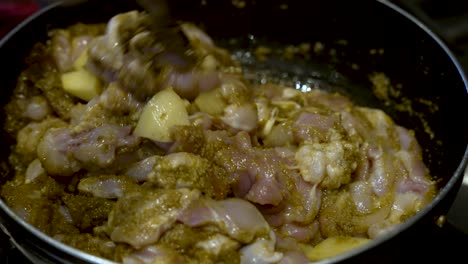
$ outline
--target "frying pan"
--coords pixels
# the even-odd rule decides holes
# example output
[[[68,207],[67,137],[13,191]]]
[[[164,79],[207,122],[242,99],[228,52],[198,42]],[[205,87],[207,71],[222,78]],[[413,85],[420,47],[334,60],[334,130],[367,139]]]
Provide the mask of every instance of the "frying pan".
[[[331,0],[297,1],[260,0],[252,1],[209,0],[168,1],[174,19],[191,21],[200,26],[220,45],[232,50],[244,64],[252,79],[262,76],[282,82],[290,82],[298,87],[309,85],[340,92],[348,96],[358,105],[377,107],[387,112],[398,124],[413,129],[423,149],[423,158],[437,181],[440,192],[434,200],[416,215],[389,233],[357,249],[327,260],[321,263],[348,262],[392,263],[405,247],[421,241],[420,231],[435,227],[434,221],[447,213],[461,184],[463,171],[468,159],[468,129],[466,125],[467,82],[459,64],[441,40],[418,20],[387,1],[343,1]],[[0,42],[1,104],[5,105],[24,65],[24,59],[35,42],[47,40],[47,30],[58,27],[62,28],[77,22],[91,23],[105,22],[115,14],[137,8],[133,1],[98,0],[81,3],[73,6],[54,4],[38,12],[16,28]],[[51,239],[16,216],[4,203],[0,200],[0,216],[2,227],[28,257],[38,263],[111,263],[76,250]],[[252,50],[260,45],[280,49],[290,45],[309,43],[313,48],[318,41],[324,50],[288,60],[272,57],[263,62],[252,60]],[[401,96],[382,101],[373,94],[369,76],[377,72],[383,73],[391,80],[391,85],[399,90]],[[7,146],[12,144],[11,139],[2,131],[1,144],[1,180],[5,182],[11,175],[7,163],[9,151]],[[400,106],[409,102],[413,111],[402,111]]]

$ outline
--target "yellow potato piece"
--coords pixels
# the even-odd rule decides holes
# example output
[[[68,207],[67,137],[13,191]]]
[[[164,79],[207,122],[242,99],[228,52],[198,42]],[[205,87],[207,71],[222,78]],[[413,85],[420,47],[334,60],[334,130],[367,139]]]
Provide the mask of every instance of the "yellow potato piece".
[[[310,261],[317,261],[329,258],[351,250],[359,247],[372,240],[365,238],[348,237],[340,236],[337,237],[331,237],[324,240],[318,244],[314,247],[307,245],[302,245],[302,250]]]
[[[162,142],[170,142],[171,140],[169,131],[172,126],[179,125],[190,125],[185,102],[171,89],[166,89],[156,93],[145,106],[136,126],[134,133],[137,136],[143,137]]]
[[[203,112],[207,113],[211,115],[219,115],[223,114],[224,110],[225,109],[227,105],[221,95],[218,89],[214,89],[209,91],[200,93],[197,97],[194,102],[197,107]]]
[[[75,70],[79,70],[83,68],[87,63],[88,59],[88,49],[85,49],[78,57],[75,61],[74,60],[73,66]]]
[[[81,69],[76,71],[68,72],[61,75],[61,80],[63,89],[67,92],[83,100],[88,101],[100,94],[101,86],[99,79],[95,76],[85,70]]]

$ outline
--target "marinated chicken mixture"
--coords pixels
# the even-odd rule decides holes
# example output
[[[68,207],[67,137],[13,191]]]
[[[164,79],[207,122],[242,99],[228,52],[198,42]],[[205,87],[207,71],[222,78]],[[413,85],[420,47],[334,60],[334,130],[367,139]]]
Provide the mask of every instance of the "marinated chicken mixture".
[[[131,11],[117,15],[104,25],[77,24],[65,29],[51,30],[49,42],[36,44],[26,62],[28,66],[22,73],[6,110],[7,116],[4,128],[15,140],[9,160],[15,175],[1,187],[1,197],[18,215],[53,238],[86,252],[118,262],[130,263],[306,263],[330,257],[363,244],[384,234],[416,213],[434,197],[436,189],[422,160],[422,153],[412,131],[397,125],[381,110],[355,106],[347,97],[315,89],[305,92],[271,83],[254,85],[243,79],[242,69],[226,50],[216,46],[212,39],[193,24],[183,23],[172,32],[156,31],[146,12]]]

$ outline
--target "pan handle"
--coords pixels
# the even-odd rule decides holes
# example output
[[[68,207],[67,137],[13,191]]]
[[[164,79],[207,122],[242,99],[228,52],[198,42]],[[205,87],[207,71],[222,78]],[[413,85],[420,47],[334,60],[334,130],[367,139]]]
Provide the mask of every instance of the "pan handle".
[[[452,203],[451,207],[448,212],[446,224],[452,226],[456,230],[458,230],[468,236],[468,166],[465,170],[465,172],[462,184],[453,203]]]
[[[449,241],[454,242],[454,241],[458,242],[455,244],[464,245],[468,245],[468,234],[456,226],[451,223],[450,222],[450,221],[445,220],[445,222],[441,225],[437,225],[439,224],[432,225],[434,230],[431,231],[433,232],[428,232],[428,234],[435,234],[435,236],[439,238],[441,243],[443,243],[443,241]],[[455,243],[449,243],[453,245]]]
[[[468,177],[468,166],[465,170],[463,181],[461,186],[457,193],[454,201],[451,205],[451,207],[446,215],[441,216],[436,220],[434,225],[431,225],[435,228],[434,232],[439,235],[445,239],[456,239],[464,242],[465,245],[468,245]]]

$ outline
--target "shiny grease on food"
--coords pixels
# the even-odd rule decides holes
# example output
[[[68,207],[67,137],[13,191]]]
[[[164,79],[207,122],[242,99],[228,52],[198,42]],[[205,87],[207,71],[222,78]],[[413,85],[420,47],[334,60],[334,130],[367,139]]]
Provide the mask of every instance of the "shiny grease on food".
[[[53,238],[92,254],[123,263],[214,263],[305,263],[330,257],[363,244],[384,234],[416,213],[434,197],[436,189],[422,160],[422,153],[412,131],[397,125],[381,110],[356,106],[344,96],[316,89],[306,92],[272,83],[252,84],[242,78],[242,69],[226,50],[216,46],[213,40],[197,27],[189,23],[180,24],[176,34],[182,34],[189,48],[183,56],[169,49],[170,40],[162,40],[152,31],[148,14],[133,11],[116,15],[105,25],[76,24],[66,29],[51,30],[49,42],[36,44],[27,60],[28,66],[21,74],[11,100],[6,107],[7,118],[4,128],[16,140],[8,160],[15,174],[1,189],[2,198],[21,217]]]

